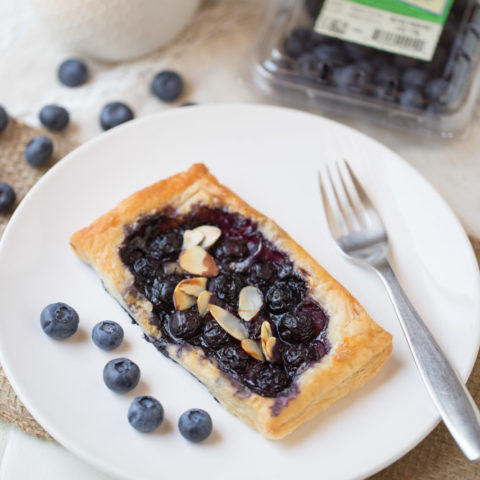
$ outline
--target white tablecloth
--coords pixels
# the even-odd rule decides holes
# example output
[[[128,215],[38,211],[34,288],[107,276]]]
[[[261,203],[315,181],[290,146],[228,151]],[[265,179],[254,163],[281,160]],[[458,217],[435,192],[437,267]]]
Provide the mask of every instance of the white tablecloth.
[[[206,9],[174,44],[164,50],[124,64],[111,65],[88,61],[93,74],[90,82],[81,88],[71,89],[59,85],[56,79],[56,69],[61,61],[74,53],[65,50],[50,37],[49,33],[37,20],[29,4],[22,0],[1,0],[0,5],[0,101],[12,115],[30,124],[38,125],[37,115],[40,107],[48,103],[59,103],[70,111],[72,122],[67,134],[81,143],[101,133],[97,118],[101,107],[110,100],[123,100],[132,107],[138,117],[175,107],[163,104],[150,94],[149,85],[154,74],[166,68],[179,70],[187,81],[187,92],[183,100],[201,103],[229,103],[250,102],[271,103],[257,94],[250,81],[252,62],[252,51],[262,12],[262,2],[251,0],[222,0],[226,5]],[[480,238],[480,189],[478,185],[480,178],[480,125],[478,115],[472,121],[469,134],[465,139],[450,141],[420,138],[388,130],[356,120],[339,119],[384,143],[402,156],[423,174],[443,196],[451,206],[469,233]],[[79,460],[55,443],[33,439],[10,426],[0,423],[0,478],[7,480],[103,479],[107,478]]]

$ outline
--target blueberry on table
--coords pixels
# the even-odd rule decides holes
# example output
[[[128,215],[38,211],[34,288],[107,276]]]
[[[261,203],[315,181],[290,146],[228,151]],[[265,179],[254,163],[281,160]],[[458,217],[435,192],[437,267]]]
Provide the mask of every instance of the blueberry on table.
[[[172,102],[178,99],[183,92],[184,85],[182,77],[177,72],[171,71],[162,71],[153,78],[151,85],[152,92],[161,100],[167,102]]]
[[[133,119],[134,115],[131,109],[124,103],[116,101],[118,102],[112,102],[104,106],[101,111],[100,118],[100,123],[103,130],[107,130],[117,126]]]
[[[54,131],[60,131],[66,128],[69,123],[69,114],[67,110],[63,107],[56,105],[46,105],[40,110],[39,114],[39,118],[42,125],[48,129]]]
[[[164,410],[160,402],[152,396],[136,396],[132,402],[129,408],[127,416],[128,420],[132,427],[141,432],[146,433],[153,431],[162,423],[164,416]]]
[[[6,129],[7,126],[9,121],[8,115],[4,107],[0,106],[0,132],[1,132]]]
[[[107,351],[112,350],[116,348],[122,343],[124,336],[124,332],[121,326],[117,323],[113,321],[107,320],[98,323],[94,327],[92,331],[92,339],[95,344],[100,348]]]
[[[125,393],[136,387],[140,378],[140,370],[136,363],[129,359],[121,357],[109,361],[105,366],[103,370],[103,378],[106,385],[109,389],[117,393]]]
[[[7,213],[11,211],[15,203],[16,197],[15,190],[8,184],[0,181],[0,213]]]
[[[53,151],[53,143],[50,138],[43,136],[37,136],[30,141],[27,145],[25,152],[25,158],[29,164],[35,167],[40,167],[45,165],[49,162],[52,157]]]
[[[212,433],[212,421],[210,415],[205,411],[201,409],[190,409],[182,414],[178,423],[179,431],[184,438],[192,442],[197,443],[206,439]]]
[[[59,67],[57,72],[59,81],[64,85],[70,87],[74,87],[79,86],[83,84],[87,81],[88,77],[88,69],[86,65],[83,61],[78,59],[72,58],[73,59],[68,59],[62,62]]]
[[[46,334],[52,338],[58,340],[67,338],[73,335],[77,330],[79,322],[79,317],[76,311],[70,306],[61,302],[50,304],[41,311],[40,319],[41,327]]]

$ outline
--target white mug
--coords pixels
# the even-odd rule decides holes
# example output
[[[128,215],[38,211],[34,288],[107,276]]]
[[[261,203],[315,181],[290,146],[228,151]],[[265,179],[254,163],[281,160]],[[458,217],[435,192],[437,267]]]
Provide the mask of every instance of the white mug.
[[[131,59],[143,55],[167,44],[188,24],[201,0],[30,0],[40,18],[46,23],[48,28],[59,40],[66,47],[80,54],[106,61],[119,61]]]

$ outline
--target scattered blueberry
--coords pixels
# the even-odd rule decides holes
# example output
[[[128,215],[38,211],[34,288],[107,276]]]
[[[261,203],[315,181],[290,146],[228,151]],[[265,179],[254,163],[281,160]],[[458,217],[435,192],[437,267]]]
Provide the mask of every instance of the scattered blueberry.
[[[182,95],[184,87],[182,77],[177,72],[171,71],[162,71],[155,76],[151,84],[151,90],[158,98],[166,102],[172,102],[178,99]]]
[[[66,128],[69,123],[69,114],[67,110],[63,107],[56,105],[46,105],[40,110],[39,115],[40,122],[48,129],[54,131],[60,131]]]
[[[14,189],[8,184],[0,181],[0,213],[7,213],[12,210],[16,200],[16,195]]]
[[[41,312],[40,319],[41,327],[46,334],[52,338],[58,340],[67,338],[73,335],[77,330],[79,322],[79,317],[76,311],[70,306],[64,303],[61,302],[47,305]]]
[[[205,411],[201,409],[190,409],[182,414],[178,423],[179,430],[182,436],[188,440],[195,443],[205,440],[212,432],[212,421],[210,415]]]
[[[122,358],[117,358],[110,361],[106,364],[103,370],[103,378],[105,383],[108,388],[117,393],[125,393],[136,387],[140,378],[140,369],[134,362],[129,359],[121,357]]]
[[[100,116],[100,123],[103,130],[107,130],[117,126],[133,119],[134,115],[131,109],[125,104],[117,101],[109,103],[102,108]]]
[[[58,69],[58,78],[63,85],[70,87],[74,87],[79,86],[83,84],[87,81],[88,77],[88,69],[85,63],[81,60],[74,58],[65,60],[61,63]]]
[[[146,433],[153,431],[162,423],[164,415],[164,411],[162,406],[158,400],[150,396],[136,396],[130,406],[128,412],[128,420],[132,427],[141,432]]]
[[[0,105],[0,132],[4,131],[8,125],[9,119],[8,115],[4,107]]]
[[[50,138],[43,136],[37,136],[30,141],[27,145],[25,152],[25,158],[29,164],[35,167],[40,167],[45,165],[49,162],[52,157],[53,151],[53,143]]]
[[[117,323],[113,321],[108,320],[97,323],[94,327],[92,331],[92,339],[95,344],[100,348],[107,351],[112,350],[118,347],[122,342],[124,337],[124,333],[122,327]]]

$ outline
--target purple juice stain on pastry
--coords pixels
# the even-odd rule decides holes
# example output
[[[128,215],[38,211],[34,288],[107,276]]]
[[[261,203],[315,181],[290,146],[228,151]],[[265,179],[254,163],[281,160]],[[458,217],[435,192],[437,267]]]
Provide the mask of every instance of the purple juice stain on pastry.
[[[294,379],[330,351],[329,343],[325,341],[328,318],[321,306],[311,297],[305,274],[297,269],[286,253],[279,250],[260,232],[256,223],[237,213],[230,213],[222,209],[196,205],[188,215],[181,215],[170,209],[154,215],[144,217],[126,230],[126,238],[120,249],[120,257],[134,277],[134,288],[151,302],[153,307],[150,323],[160,329],[160,338],[149,337],[149,341],[165,355],[169,345],[177,345],[180,350],[196,347],[238,386],[240,396],[246,391],[272,398],[283,398],[274,403],[271,415],[277,415],[284,404],[297,395]],[[243,348],[240,340],[222,328],[209,313],[201,317],[196,302],[192,300],[186,310],[176,310],[172,298],[174,290],[181,280],[198,276],[170,267],[185,247],[182,243],[184,232],[204,225],[219,227],[221,236],[205,249],[216,263],[219,273],[206,279],[205,288],[211,293],[210,302],[237,317],[239,293],[246,286],[255,287],[262,294],[264,304],[250,322],[239,319],[241,330],[261,348],[267,349],[256,359]],[[276,339],[267,348],[268,338],[262,339],[262,324],[266,321],[271,326],[271,336]]]

